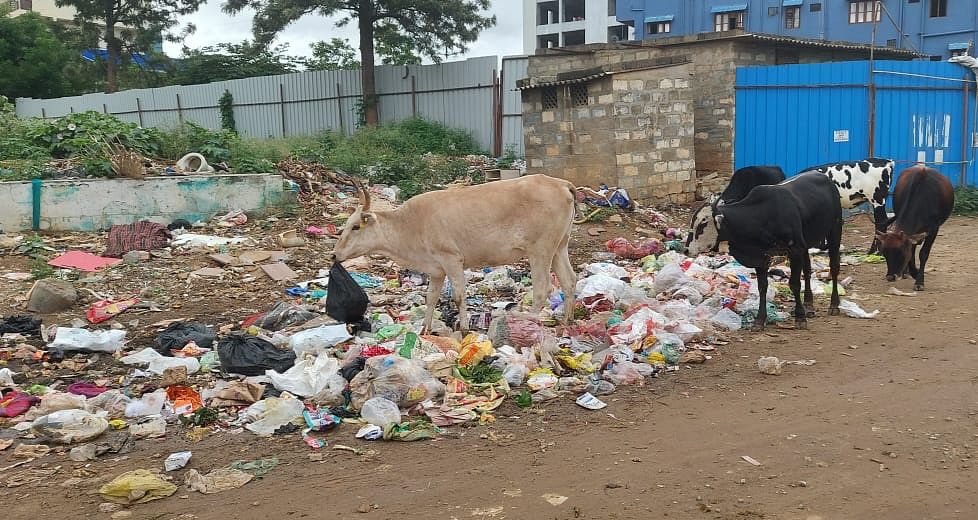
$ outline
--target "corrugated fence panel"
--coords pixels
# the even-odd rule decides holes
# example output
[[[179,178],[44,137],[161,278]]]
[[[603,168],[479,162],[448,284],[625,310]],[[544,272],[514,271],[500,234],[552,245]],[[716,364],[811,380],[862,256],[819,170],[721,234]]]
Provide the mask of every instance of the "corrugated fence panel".
[[[97,94],[45,100],[25,98],[16,100],[17,112],[19,116],[52,118],[87,110],[104,111],[148,127],[174,127],[182,121],[191,121],[211,129],[220,127],[219,99],[226,88],[234,96],[236,125],[242,135],[257,137],[280,137],[284,135],[310,135],[329,129],[351,133],[358,123],[356,109],[361,91],[360,70],[312,71],[287,75],[249,78],[202,85],[176,86],[128,91],[114,94]],[[456,127],[471,131],[482,147],[491,151],[493,135],[493,76],[497,69],[497,56],[490,56],[434,65],[412,66],[382,66],[375,69],[380,115],[383,121],[399,120],[416,114]]]
[[[520,157],[524,155],[524,144],[522,118],[522,93],[516,89],[517,81],[527,77],[528,57],[504,57],[502,61],[502,129],[503,151],[512,146]]]
[[[870,154],[895,160],[899,171],[915,163],[925,163],[946,175],[956,184],[977,182],[978,168],[974,161],[976,137],[975,104],[975,82],[972,74],[961,66],[945,62],[876,61],[872,72],[875,95],[875,125],[870,129],[870,62],[851,62],[742,68],[737,71],[737,99],[735,163],[738,168],[750,165],[773,164],[781,166],[790,175],[819,164],[860,159]],[[874,150],[868,150],[872,131]]]

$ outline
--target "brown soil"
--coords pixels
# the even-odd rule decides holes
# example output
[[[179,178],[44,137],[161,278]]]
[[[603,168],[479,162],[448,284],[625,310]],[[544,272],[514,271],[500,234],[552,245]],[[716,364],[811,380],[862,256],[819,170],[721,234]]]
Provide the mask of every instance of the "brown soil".
[[[267,518],[610,519],[678,518],[741,519],[911,519],[976,518],[978,491],[973,458],[978,441],[978,339],[973,285],[978,273],[969,248],[955,245],[975,243],[977,220],[954,218],[942,230],[928,266],[927,290],[914,297],[888,296],[881,264],[844,267],[843,276],[855,276],[854,294],[863,308],[882,310],[875,320],[825,316],[825,300],[818,301],[819,315],[806,331],[773,329],[766,333],[737,333],[705,363],[662,375],[643,387],[626,387],[607,397],[608,408],[593,413],[565,398],[522,411],[509,401],[497,411],[495,424],[452,429],[453,435],[438,441],[411,443],[355,441],[351,425],[328,434],[330,447],[315,455],[294,434],[266,441],[245,433],[217,432],[193,443],[178,426],[165,439],[138,441],[134,452],[85,464],[71,462],[64,454],[49,454],[26,468],[61,467],[55,475],[35,484],[0,491],[6,519],[110,518],[96,509],[102,501],[93,490],[125,470],[159,468],[168,453],[189,449],[195,453],[188,467],[206,472],[235,460],[277,456],[281,464],[263,479],[214,496],[181,489],[167,499],[131,507],[132,518],[263,519]],[[228,322],[267,305],[254,294],[244,303],[227,293],[210,295],[200,286],[169,295],[172,301],[200,298],[182,309]],[[755,362],[761,355],[818,360],[814,366],[789,365],[782,376],[760,375]],[[847,231],[848,245],[868,246],[869,230],[861,218]],[[0,453],[0,467],[13,463],[12,448]],[[902,279],[894,285],[909,292],[913,282]],[[148,318],[180,316],[180,308]],[[361,455],[336,448],[339,444],[361,449]],[[553,506],[543,496],[568,497]],[[75,476],[82,481],[66,488],[62,483]],[[762,464],[754,467],[740,457],[749,456]],[[25,467],[0,473],[2,479]],[[185,470],[172,473],[178,484]]]

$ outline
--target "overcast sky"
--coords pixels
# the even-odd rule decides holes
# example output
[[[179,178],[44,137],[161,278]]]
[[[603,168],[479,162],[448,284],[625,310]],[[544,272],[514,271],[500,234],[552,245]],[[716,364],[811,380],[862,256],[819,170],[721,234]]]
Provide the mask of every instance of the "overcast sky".
[[[220,10],[224,0],[209,0],[197,13],[181,18],[181,24],[194,23],[198,30],[185,41],[188,47],[197,48],[224,42],[238,42],[251,38],[252,11],[244,11],[235,16],[226,15]],[[522,9],[520,0],[494,0],[490,11],[497,16],[497,25],[482,33],[478,41],[470,45],[469,52],[463,57],[474,57],[492,55],[505,56],[522,54]],[[331,19],[315,15],[307,15],[279,34],[276,43],[288,43],[290,55],[308,56],[312,42],[338,37],[348,39],[354,47],[358,46],[355,21],[346,27],[337,28]],[[164,51],[171,56],[180,56],[180,45],[164,42]],[[463,59],[457,56],[451,60]]]

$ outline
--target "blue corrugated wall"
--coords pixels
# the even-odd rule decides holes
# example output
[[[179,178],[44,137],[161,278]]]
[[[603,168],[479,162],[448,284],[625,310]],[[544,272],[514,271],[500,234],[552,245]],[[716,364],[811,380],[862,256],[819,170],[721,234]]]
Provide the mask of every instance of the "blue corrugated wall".
[[[825,163],[860,159],[871,155],[898,160],[897,169],[902,170],[919,161],[927,163],[949,177],[954,184],[978,184],[978,166],[975,162],[975,87],[973,74],[957,64],[939,62],[876,61],[873,76],[875,87],[875,139],[872,154],[869,149],[870,131],[870,71],[868,61],[739,68],[737,72],[735,147],[735,164],[737,168],[750,165],[779,165],[791,176],[808,167]]]

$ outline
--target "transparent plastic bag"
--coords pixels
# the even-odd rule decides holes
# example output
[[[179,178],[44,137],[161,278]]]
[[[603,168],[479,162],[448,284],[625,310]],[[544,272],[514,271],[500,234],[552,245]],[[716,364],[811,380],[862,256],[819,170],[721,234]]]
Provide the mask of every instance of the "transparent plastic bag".
[[[297,356],[301,356],[305,353],[309,353],[315,355],[320,355],[327,349],[335,346],[352,338],[347,329],[346,325],[342,324],[338,325],[329,325],[301,331],[296,333],[289,338],[289,345],[295,352]]]
[[[436,398],[444,394],[444,385],[429,374],[421,361],[403,358],[396,355],[374,356],[366,360],[364,369],[349,382],[352,395],[352,405],[357,410],[371,397],[384,397],[396,403],[399,407],[408,408],[424,400]]]
[[[126,417],[140,417],[160,414],[166,399],[166,393],[164,389],[159,389],[152,393],[144,394],[139,400],[133,400],[126,405],[125,414]]]
[[[119,391],[113,389],[102,393],[95,397],[88,400],[87,403],[92,410],[100,410],[106,412],[108,418],[112,419],[124,417],[126,408],[132,399]]]
[[[741,329],[741,318],[738,314],[727,308],[723,308],[710,319],[710,322],[717,327],[730,331],[735,331]]]
[[[49,345],[49,349],[59,349],[65,351],[112,352],[120,351],[124,344],[126,331],[122,330],[90,331],[86,329],[57,327],[54,341]]]
[[[129,433],[135,439],[139,439],[163,437],[166,433],[166,423],[161,415],[150,415],[130,424],[129,429]]]
[[[370,424],[384,428],[390,423],[401,423],[401,414],[397,404],[383,397],[373,397],[365,402],[362,407],[360,412],[361,418]]]
[[[257,415],[258,420],[246,425],[245,428],[261,436],[270,436],[280,427],[301,416],[304,408],[302,401],[292,398],[282,397],[278,398],[270,397],[252,405],[247,409],[248,413]]]
[[[39,405],[32,411],[32,415],[37,417],[63,410],[87,409],[87,400],[85,396],[58,392],[53,392],[42,396]]]
[[[269,378],[276,389],[312,399],[322,404],[335,405],[343,404],[342,392],[346,385],[346,381],[339,372],[340,366],[338,359],[323,354],[315,358],[307,356],[300,360],[291,368],[283,373],[269,370],[264,373]]]

